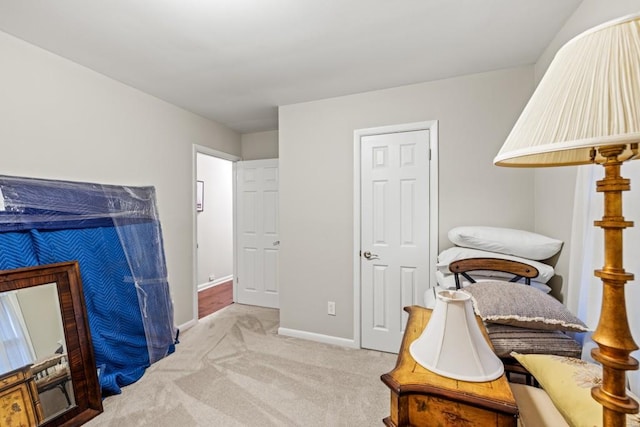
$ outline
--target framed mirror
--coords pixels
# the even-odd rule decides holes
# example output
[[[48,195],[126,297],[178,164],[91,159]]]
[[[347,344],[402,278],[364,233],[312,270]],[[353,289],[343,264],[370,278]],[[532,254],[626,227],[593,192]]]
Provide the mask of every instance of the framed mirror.
[[[81,425],[102,412],[101,396],[78,264],[76,261],[55,264],[0,271],[0,425],[69,426]]]

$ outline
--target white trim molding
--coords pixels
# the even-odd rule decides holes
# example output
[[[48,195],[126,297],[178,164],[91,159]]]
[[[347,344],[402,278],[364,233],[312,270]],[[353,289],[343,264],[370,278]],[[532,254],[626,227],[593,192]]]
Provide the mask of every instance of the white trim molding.
[[[187,330],[198,324],[199,320],[196,318],[182,324],[177,327],[181,336],[186,330]]]
[[[227,282],[233,280],[234,275],[230,275],[217,279],[213,281],[206,282],[198,285],[197,289],[199,293],[200,292]]]
[[[279,327],[278,332],[279,335],[302,339],[312,341],[335,345],[343,347],[354,348],[359,348],[359,344],[354,341],[355,340],[325,335],[311,332]]]

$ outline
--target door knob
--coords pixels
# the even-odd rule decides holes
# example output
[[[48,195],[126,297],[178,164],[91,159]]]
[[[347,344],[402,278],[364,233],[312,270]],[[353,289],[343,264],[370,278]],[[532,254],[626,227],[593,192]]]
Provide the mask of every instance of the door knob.
[[[372,260],[379,259],[378,255],[376,254],[374,254],[369,251],[365,251],[362,255],[368,260]]]

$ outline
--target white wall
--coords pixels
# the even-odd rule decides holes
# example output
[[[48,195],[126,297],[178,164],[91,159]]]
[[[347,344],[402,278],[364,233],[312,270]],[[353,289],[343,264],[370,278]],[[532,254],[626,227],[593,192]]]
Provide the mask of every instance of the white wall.
[[[60,342],[64,342],[64,333],[57,290],[55,282],[49,284],[21,289],[16,294],[35,354],[36,360],[45,358],[53,355],[58,348]]]
[[[175,307],[175,320],[178,325],[194,319],[193,295],[194,286],[192,250],[193,206],[192,144],[198,144],[236,155],[240,155],[240,136],[232,130],[143,93],[60,57],[0,32],[0,153],[0,173],[11,175],[129,185],[152,185],[156,187],[171,289]]]
[[[573,218],[573,207],[577,167],[559,167],[557,168],[543,168],[535,170],[535,231],[565,241],[563,248],[555,266],[556,275],[550,283],[553,289],[553,295],[562,300],[566,299],[566,293],[569,268],[571,232],[571,225]],[[633,13],[640,12],[640,0],[584,0],[552,41],[536,64],[536,81],[540,80],[558,49],[569,40],[585,30],[614,18]],[[630,220],[634,220],[628,212],[626,215]]]
[[[197,179],[204,182],[204,210],[197,213],[197,263],[198,267],[197,276],[197,284],[201,285],[232,278],[233,270],[233,162],[199,153],[197,153]]]
[[[241,134],[242,160],[253,160],[278,158],[278,131],[265,131],[263,132],[258,132],[245,134]]]
[[[439,120],[440,220],[439,245],[441,250],[451,245],[446,236],[447,230],[458,225],[478,224],[533,229],[533,171],[494,167],[492,161],[533,90],[533,67],[522,67],[312,102],[283,106],[279,110],[280,198],[281,256],[280,260],[281,327],[349,339],[353,339],[353,256],[360,249],[353,246],[353,132],[357,129],[430,120]],[[336,301],[337,316],[326,316],[327,300]]]

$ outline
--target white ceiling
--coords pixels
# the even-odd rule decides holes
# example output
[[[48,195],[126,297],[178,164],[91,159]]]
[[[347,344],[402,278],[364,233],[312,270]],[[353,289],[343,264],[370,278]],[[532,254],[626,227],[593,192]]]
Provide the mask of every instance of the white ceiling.
[[[277,106],[534,63],[582,0],[90,0],[0,0],[0,29],[6,32],[164,100],[224,124],[242,133],[277,129]]]

